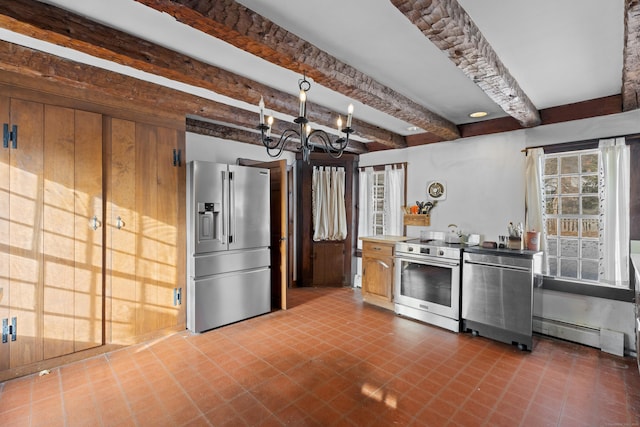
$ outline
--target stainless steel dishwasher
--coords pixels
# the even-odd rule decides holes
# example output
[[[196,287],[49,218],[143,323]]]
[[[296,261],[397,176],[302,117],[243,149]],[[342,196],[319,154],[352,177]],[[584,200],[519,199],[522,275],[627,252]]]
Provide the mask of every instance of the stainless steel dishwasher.
[[[463,256],[462,289],[462,307],[461,314],[464,331],[470,331],[475,335],[480,335],[510,344],[517,344],[521,350],[532,349],[533,286],[541,277],[542,252],[482,249],[477,249],[465,249]]]

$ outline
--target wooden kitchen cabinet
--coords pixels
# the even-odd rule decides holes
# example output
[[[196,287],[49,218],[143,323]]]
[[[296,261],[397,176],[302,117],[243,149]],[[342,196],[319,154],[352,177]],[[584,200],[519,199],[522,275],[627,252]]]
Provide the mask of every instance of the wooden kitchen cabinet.
[[[373,304],[392,310],[394,309],[393,302],[393,285],[394,249],[395,241],[385,241],[381,240],[373,241],[368,241],[363,238],[362,263],[362,295],[364,301]]]
[[[109,297],[107,310],[109,316],[107,341],[112,344],[131,344],[156,335],[164,330],[171,331],[184,328],[186,324],[185,298],[186,262],[185,208],[186,176],[184,163],[175,156],[184,152],[184,131],[116,118],[107,118],[106,151],[108,168],[107,187],[107,286]]]
[[[0,371],[14,369],[103,344],[102,243],[102,116],[98,114],[16,98],[0,97],[0,117],[3,127],[3,144],[0,150],[0,285],[0,320],[4,337],[0,343]]]

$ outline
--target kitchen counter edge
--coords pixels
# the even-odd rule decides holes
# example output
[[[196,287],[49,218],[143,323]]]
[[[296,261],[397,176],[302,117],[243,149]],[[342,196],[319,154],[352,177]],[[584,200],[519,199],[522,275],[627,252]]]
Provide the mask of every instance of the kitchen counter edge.
[[[406,241],[412,238],[404,236],[382,235],[377,236],[364,236],[359,238],[359,240],[368,242],[387,243],[394,243]]]

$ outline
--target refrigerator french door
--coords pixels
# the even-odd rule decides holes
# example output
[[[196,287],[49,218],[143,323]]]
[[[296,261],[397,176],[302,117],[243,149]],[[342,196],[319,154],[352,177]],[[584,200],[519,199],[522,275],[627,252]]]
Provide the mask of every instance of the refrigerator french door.
[[[265,169],[200,161],[188,162],[187,177],[188,198],[187,203],[188,251],[187,328],[194,332],[201,332],[262,314],[270,311],[270,201],[269,170]]]

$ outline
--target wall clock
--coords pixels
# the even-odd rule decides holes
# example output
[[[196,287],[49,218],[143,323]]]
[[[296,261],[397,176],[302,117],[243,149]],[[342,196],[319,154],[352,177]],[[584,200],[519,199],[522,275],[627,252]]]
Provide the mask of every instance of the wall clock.
[[[446,187],[444,182],[438,181],[433,181],[428,184],[427,189],[427,193],[428,197],[432,200],[442,200],[446,199]]]

